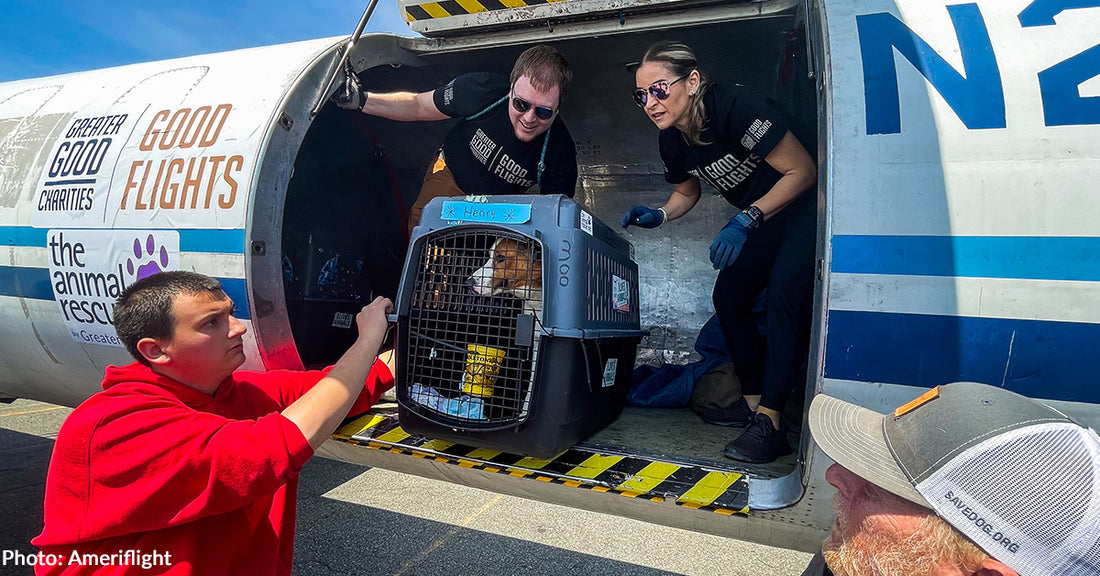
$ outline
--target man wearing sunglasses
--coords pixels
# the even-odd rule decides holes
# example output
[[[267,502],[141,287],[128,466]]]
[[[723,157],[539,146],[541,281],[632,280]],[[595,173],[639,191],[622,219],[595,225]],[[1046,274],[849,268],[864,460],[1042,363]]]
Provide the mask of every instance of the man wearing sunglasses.
[[[501,74],[477,72],[458,76],[446,85],[430,92],[368,93],[361,88],[355,76],[349,76],[345,86],[332,97],[339,107],[399,121],[432,121],[462,118],[447,134],[439,157],[426,176],[419,195],[410,212],[409,231],[417,224],[424,206],[433,198],[441,196],[522,194],[537,183],[541,193],[574,196],[577,173],[575,143],[558,113],[572,78],[570,65],[557,50],[548,46],[535,46],[523,52],[516,61],[509,78]]]

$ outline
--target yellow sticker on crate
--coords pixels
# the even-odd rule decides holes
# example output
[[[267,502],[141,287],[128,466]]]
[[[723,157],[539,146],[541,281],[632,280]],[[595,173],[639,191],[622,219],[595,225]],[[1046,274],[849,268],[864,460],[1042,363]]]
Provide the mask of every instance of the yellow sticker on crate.
[[[501,366],[506,351],[491,347],[471,344],[467,346],[467,353],[465,371],[463,376],[462,391],[473,396],[488,397],[492,395],[495,382]]]

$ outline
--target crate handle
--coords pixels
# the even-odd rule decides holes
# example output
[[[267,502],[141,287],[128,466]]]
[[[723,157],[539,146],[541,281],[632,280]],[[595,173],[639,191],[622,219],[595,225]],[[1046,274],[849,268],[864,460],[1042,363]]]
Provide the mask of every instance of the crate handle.
[[[589,340],[581,339],[580,343],[585,361],[586,375],[588,385],[590,393],[595,394],[600,390],[593,384],[597,382],[602,384],[602,380],[603,364],[601,355],[599,353],[599,346],[598,342],[596,343],[597,357],[597,367],[594,373],[600,375],[593,379],[594,372],[592,366],[588,351],[588,346]]]

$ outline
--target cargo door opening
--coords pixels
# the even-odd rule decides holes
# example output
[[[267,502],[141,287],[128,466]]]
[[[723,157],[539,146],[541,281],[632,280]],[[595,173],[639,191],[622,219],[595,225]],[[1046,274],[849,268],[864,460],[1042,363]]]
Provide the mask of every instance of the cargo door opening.
[[[404,225],[404,201],[389,158],[366,125],[346,111],[327,105],[316,117],[301,145],[287,191],[282,232],[282,272],[288,318],[297,352],[307,369],[333,364],[356,338],[355,315],[376,296],[393,297],[397,289],[406,240]]]
[[[576,144],[579,170],[576,200],[617,231],[622,215],[635,204],[662,205],[673,189],[665,180],[657,146],[658,130],[631,99],[634,78],[632,66],[652,42],[673,38],[691,45],[713,81],[743,83],[779,100],[792,116],[792,130],[816,157],[817,117],[814,81],[805,71],[805,40],[794,32],[799,29],[794,12],[771,16],[559,39],[550,42],[573,64],[574,82],[560,112]],[[684,364],[699,359],[692,348],[702,326],[714,312],[711,297],[714,275],[707,257],[708,246],[734,210],[704,184],[703,199],[686,218],[660,230],[624,232],[623,236],[633,243],[638,264],[642,326],[653,328],[637,348],[638,364]],[[344,111],[329,105],[319,116],[300,152],[293,181],[300,180],[303,162],[319,162],[336,134],[363,141],[391,165],[396,183],[357,192],[346,190],[324,192],[347,203],[337,216],[341,219],[371,201],[370,218],[389,218],[388,232],[353,228],[353,235],[393,243],[398,236],[397,258],[384,263],[385,277],[369,269],[369,291],[387,281],[388,296],[395,294],[403,252],[405,214],[393,215],[391,196],[400,196],[407,207],[416,197],[422,180],[451,122],[397,122]],[[723,457],[723,448],[740,430],[707,424],[686,407],[658,408],[627,406],[618,420],[580,444],[640,456],[653,455],[770,478],[790,475],[798,461],[799,432],[789,435],[795,453],[765,466],[735,462]],[[459,74],[483,70],[508,75],[517,56],[528,47],[548,40],[534,33],[532,42],[507,45],[470,39],[439,49],[431,42],[409,44],[424,65],[416,68],[373,65],[359,72],[360,81],[372,91],[426,91],[440,87]],[[328,230],[324,221],[301,210],[320,210],[323,197],[310,194],[311,183],[288,194],[285,226],[301,233]],[[801,418],[799,395],[814,384],[816,366],[812,353],[789,403],[791,421]],[[301,351],[303,337],[328,331],[331,318],[318,314],[311,329],[301,320],[294,328],[295,341]],[[288,307],[298,305],[304,317],[311,301],[287,288]],[[362,158],[345,156],[344,166],[358,166]],[[361,287],[356,311],[369,295]],[[328,345],[334,360],[344,347]],[[544,265],[554,255],[548,246],[543,253]],[[331,303],[341,299],[331,296],[321,301]]]

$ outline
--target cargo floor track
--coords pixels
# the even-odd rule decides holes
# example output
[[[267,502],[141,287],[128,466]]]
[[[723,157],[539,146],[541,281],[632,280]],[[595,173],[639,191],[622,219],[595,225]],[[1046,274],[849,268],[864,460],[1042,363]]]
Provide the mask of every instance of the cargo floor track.
[[[351,420],[337,431],[333,440],[368,449],[380,450],[481,471],[491,474],[502,474],[601,492],[616,492],[631,498],[640,498],[726,514],[748,514],[748,477],[771,478],[789,473],[796,465],[793,455],[765,465],[747,465],[724,458],[721,453],[725,444],[740,434],[741,430],[707,424],[687,409],[662,409],[627,407],[618,420],[585,441],[548,460],[527,457],[411,435],[398,425],[396,404],[378,404],[371,412]]]

